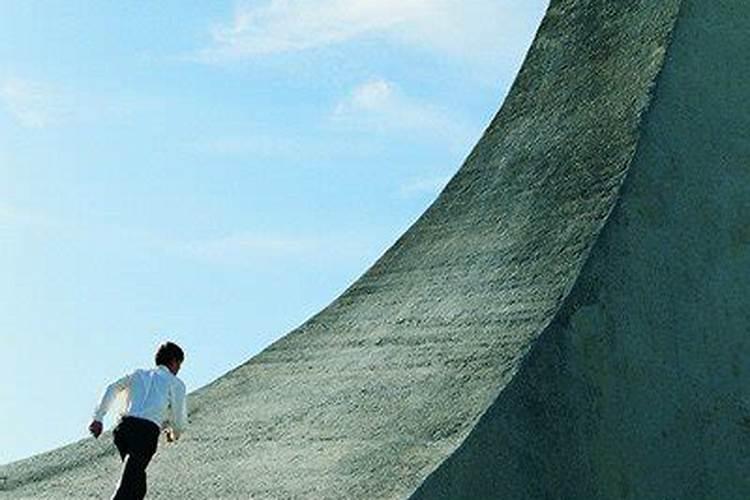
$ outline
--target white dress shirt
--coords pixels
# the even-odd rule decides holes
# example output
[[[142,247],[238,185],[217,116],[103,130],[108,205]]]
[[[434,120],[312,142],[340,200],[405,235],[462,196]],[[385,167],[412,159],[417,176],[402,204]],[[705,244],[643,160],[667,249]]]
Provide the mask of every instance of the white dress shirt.
[[[157,424],[161,428],[171,428],[174,437],[178,438],[185,428],[187,423],[186,389],[184,383],[165,366],[161,365],[151,369],[140,369],[119,379],[107,387],[94,413],[94,420],[101,422],[103,417],[107,413],[118,394],[125,391],[126,395],[126,405],[120,417],[129,416],[145,419]]]

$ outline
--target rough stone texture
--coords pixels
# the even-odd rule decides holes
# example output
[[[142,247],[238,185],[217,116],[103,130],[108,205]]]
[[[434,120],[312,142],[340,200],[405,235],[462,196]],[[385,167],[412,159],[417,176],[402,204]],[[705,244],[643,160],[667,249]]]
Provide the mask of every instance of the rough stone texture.
[[[536,343],[523,366],[463,444],[422,486],[412,499],[555,498],[680,499],[749,499],[750,495],[750,288],[747,281],[750,260],[750,117],[746,110],[750,97],[750,66],[747,55],[750,45],[750,2],[740,0],[713,2],[684,1],[649,111],[644,118],[637,150],[617,204],[562,309]]]
[[[176,446],[161,448],[150,469],[151,498],[750,498],[750,412],[744,404],[750,375],[747,365],[748,287],[744,280],[750,263],[750,117],[747,113],[750,5],[744,0],[557,0],[552,3],[507,100],[464,165],[421,219],[343,295],[306,323],[246,363],[191,395],[191,432]],[[105,498],[119,474],[114,450],[106,435],[104,441],[86,440],[0,469],[9,480],[0,498]]]

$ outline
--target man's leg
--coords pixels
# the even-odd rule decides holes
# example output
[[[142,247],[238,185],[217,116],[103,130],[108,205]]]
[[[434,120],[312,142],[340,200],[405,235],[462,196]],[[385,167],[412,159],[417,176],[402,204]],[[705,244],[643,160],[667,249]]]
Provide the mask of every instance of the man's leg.
[[[159,427],[150,422],[126,417],[118,426],[115,436],[115,443],[123,459],[123,470],[121,479],[111,500],[140,500],[144,498],[147,490],[146,468],[155,452],[157,447],[159,432]]]
[[[134,454],[128,454],[125,459],[121,480],[115,493],[111,500],[140,500],[145,497],[147,489],[147,479],[145,470],[148,464],[148,460],[141,456]]]
[[[122,428],[122,422],[113,430],[113,437],[114,443],[120,455],[122,461],[124,461],[128,451],[127,441],[125,440],[123,432],[126,432]]]

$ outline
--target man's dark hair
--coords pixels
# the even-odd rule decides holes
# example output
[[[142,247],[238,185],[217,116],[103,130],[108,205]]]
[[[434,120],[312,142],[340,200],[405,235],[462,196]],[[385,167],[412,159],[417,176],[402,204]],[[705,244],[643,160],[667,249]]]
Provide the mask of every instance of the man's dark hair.
[[[178,345],[172,342],[164,342],[159,347],[155,356],[155,361],[156,365],[163,365],[165,366],[172,361],[182,362],[184,359],[184,352]]]

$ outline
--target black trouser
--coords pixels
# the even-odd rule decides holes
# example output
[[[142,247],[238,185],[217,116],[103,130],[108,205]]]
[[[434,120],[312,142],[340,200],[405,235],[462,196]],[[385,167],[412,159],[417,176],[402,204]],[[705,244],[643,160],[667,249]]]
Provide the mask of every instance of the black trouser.
[[[124,463],[121,480],[111,500],[140,500],[145,497],[147,489],[146,474],[145,470],[156,451],[160,432],[159,426],[148,420],[132,417],[124,417],[113,432],[114,442]]]

